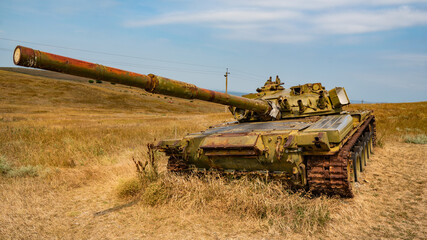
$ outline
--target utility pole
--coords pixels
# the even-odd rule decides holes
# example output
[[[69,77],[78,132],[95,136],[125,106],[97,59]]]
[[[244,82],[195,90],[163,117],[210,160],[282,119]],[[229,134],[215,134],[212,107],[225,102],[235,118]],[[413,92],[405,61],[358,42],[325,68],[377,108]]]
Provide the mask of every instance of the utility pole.
[[[229,71],[228,73],[228,68],[226,68],[226,72],[224,76],[226,79],[225,89],[225,93],[228,94],[228,76],[230,73]],[[225,112],[228,112],[229,107],[227,106],[225,106]]]
[[[229,71],[228,73],[228,68],[226,68],[226,72],[224,76],[226,79],[225,92],[227,95],[228,91],[228,76],[230,73]]]

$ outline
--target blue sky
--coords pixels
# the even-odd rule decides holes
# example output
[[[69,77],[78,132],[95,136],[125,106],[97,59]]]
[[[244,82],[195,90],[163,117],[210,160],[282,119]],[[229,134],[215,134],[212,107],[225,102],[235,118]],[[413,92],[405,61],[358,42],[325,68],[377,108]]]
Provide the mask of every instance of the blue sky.
[[[225,80],[223,76],[227,67],[231,73],[229,80],[229,91],[252,92],[270,76],[279,75],[286,87],[311,82],[322,82],[328,90],[338,85],[345,87],[350,99],[374,102],[403,102],[427,100],[427,0],[355,0],[351,1],[329,0],[286,1],[282,0],[228,0],[197,1],[193,0],[125,1],[107,0],[82,0],[64,1],[44,0],[32,1],[18,0],[14,1],[0,0],[0,66],[12,66],[12,51],[17,44],[41,50],[145,74],[152,73],[195,84],[200,87],[217,90],[224,89]]]

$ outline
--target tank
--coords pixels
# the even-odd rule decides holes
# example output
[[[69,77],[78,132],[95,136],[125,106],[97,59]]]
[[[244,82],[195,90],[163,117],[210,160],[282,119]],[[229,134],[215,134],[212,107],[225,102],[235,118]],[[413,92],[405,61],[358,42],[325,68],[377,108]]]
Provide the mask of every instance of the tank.
[[[362,111],[352,112],[344,111],[342,107],[351,104],[344,87],[336,87],[328,91],[319,83],[309,83],[285,88],[279,77],[274,80],[270,77],[255,93],[240,96],[236,96],[197,87],[194,85],[151,74],[144,75],[44,52],[21,46],[16,46],[12,59],[16,65],[42,69],[141,88],[149,92],[188,99],[197,99],[227,105],[236,121],[217,125],[203,131],[189,134],[181,139],[167,139],[153,143],[156,150],[164,152],[169,158],[167,167],[170,172],[203,174],[212,173],[235,176],[257,176],[283,181],[296,188],[303,188],[315,194],[338,195],[342,197],[353,197],[353,187],[355,182],[361,182],[361,171],[364,171],[376,141],[375,120],[372,111]]]

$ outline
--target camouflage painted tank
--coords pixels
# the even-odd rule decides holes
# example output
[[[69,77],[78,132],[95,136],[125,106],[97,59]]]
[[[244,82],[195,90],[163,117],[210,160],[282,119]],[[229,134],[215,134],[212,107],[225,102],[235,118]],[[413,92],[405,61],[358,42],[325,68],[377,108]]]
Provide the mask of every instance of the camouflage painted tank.
[[[189,134],[182,139],[163,140],[156,143],[155,147],[169,156],[168,168],[171,172],[200,173],[214,172],[222,174],[241,175],[258,175],[284,180],[295,186],[306,188],[315,193],[337,194],[344,197],[353,197],[352,184],[360,180],[360,174],[364,170],[375,143],[375,119],[370,111],[349,112],[343,111],[343,106],[350,104],[345,88],[337,87],[328,91],[319,83],[312,83],[295,86],[285,89],[279,78],[267,80],[263,87],[257,89],[257,93],[249,94],[241,97],[199,88],[194,85],[150,74],[146,75],[134,73],[39,51],[17,45],[13,58],[15,65],[38,68],[142,88],[149,92],[189,99],[198,99],[228,105],[231,112],[237,121],[218,125],[201,132]]]

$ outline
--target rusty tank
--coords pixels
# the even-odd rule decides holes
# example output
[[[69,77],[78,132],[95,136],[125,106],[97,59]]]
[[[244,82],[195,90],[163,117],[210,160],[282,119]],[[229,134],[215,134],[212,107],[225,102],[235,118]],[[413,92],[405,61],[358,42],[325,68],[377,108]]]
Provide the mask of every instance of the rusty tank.
[[[16,65],[47,70],[142,88],[149,92],[188,99],[199,99],[229,106],[230,112],[237,121],[214,126],[200,132],[188,134],[181,139],[162,140],[155,143],[155,148],[165,153],[169,158],[167,167],[170,172],[204,174],[213,172],[225,175],[241,176],[248,175],[261,176],[285,181],[295,187],[304,188],[316,194],[339,195],[343,197],[353,197],[352,189],[355,182],[360,182],[361,172],[365,170],[368,159],[373,152],[376,136],[374,114],[370,111],[346,112],[342,107],[351,104],[344,87],[336,87],[328,91],[319,83],[311,83],[285,88],[278,76],[274,81],[271,77],[254,93],[243,96],[236,96],[197,87],[194,85],[151,74],[146,75],[131,72],[44,52],[21,46],[16,46],[13,56],[13,60]]]

